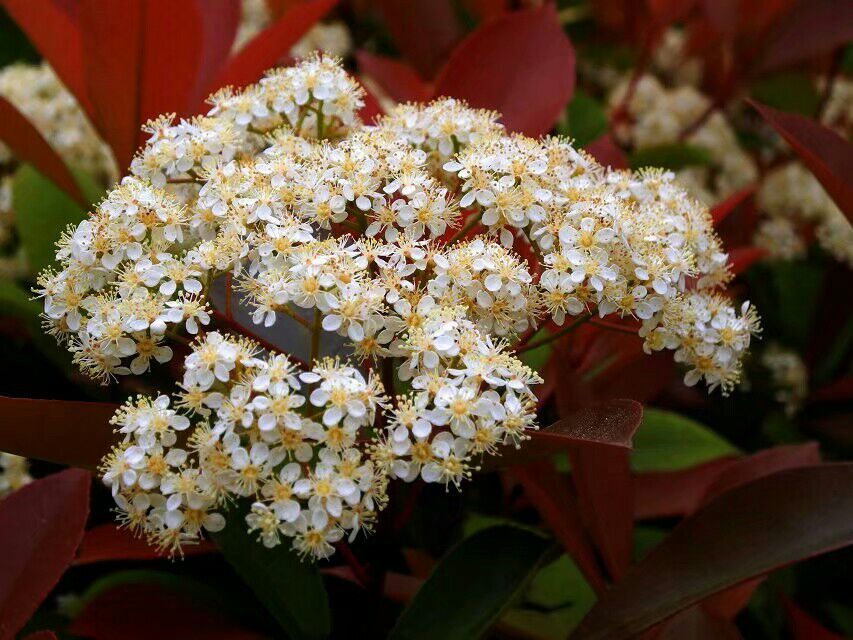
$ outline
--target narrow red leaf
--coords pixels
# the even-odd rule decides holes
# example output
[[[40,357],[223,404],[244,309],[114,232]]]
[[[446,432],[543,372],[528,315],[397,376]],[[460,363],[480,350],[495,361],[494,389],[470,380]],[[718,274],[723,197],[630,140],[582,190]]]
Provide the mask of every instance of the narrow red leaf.
[[[836,133],[813,120],[797,114],[782,112],[753,100],[747,100],[777,132],[784,138],[819,181],[849,220],[853,223],[853,144],[845,140]]]
[[[771,32],[768,44],[762,56],[759,67],[762,72],[806,61],[828,53],[853,41],[853,3],[835,0],[808,0],[797,3]]]
[[[56,640],[57,638],[56,634],[52,631],[48,630],[40,630],[25,636],[23,640]]]
[[[656,640],[736,640],[742,638],[737,628],[733,623],[710,614],[702,606],[694,605],[677,614],[665,624]]]
[[[757,187],[753,184],[743,188],[737,191],[721,202],[711,208],[710,212],[714,226],[716,227],[731,213],[736,209],[751,196],[755,193]]]
[[[365,92],[363,99],[364,103],[363,107],[359,110],[358,116],[364,123],[371,124],[380,116],[384,114],[384,111],[379,101],[367,87],[363,87]]]
[[[629,168],[629,164],[627,156],[624,152],[615,142],[610,133],[606,133],[597,139],[588,144],[585,149],[594,159],[604,166],[616,169],[625,169]]]
[[[807,399],[807,403],[812,404],[824,403],[845,402],[853,400],[853,377],[847,377],[835,381],[811,393]]]
[[[164,553],[148,543],[144,539],[134,536],[128,529],[120,528],[113,524],[104,524],[86,531],[73,564],[82,565],[108,561],[129,560],[151,560],[169,558]],[[187,556],[201,555],[218,552],[216,546],[207,540],[196,544],[182,546],[182,555]]]
[[[356,58],[360,72],[374,81],[388,97],[397,102],[407,102],[412,101],[419,102],[428,101],[432,94],[432,87],[419,76],[417,72],[403,61],[373,54],[365,50],[359,50],[356,54]]]
[[[80,32],[73,16],[63,9],[62,4],[54,0],[35,2],[31,0],[2,0],[2,4],[39,52],[48,61],[64,84],[74,95],[79,103],[91,118],[92,112],[85,80]]]
[[[502,121],[510,131],[517,131],[532,136],[542,135],[550,130],[571,99],[575,84],[575,54],[571,43],[559,24],[555,7],[549,2],[538,8],[508,13],[485,24],[463,40],[453,52],[436,81],[435,96],[450,96],[465,99],[473,106],[494,109],[502,114]]]
[[[704,600],[701,605],[705,611],[716,617],[725,620],[732,620],[746,607],[755,591],[765,579],[764,576],[748,581],[714,595]]]
[[[633,546],[633,490],[628,449],[598,445],[580,445],[570,447],[569,454],[572,470],[571,476],[577,491],[581,513],[600,552],[611,579],[620,580],[631,561]]]
[[[222,612],[209,603],[201,602],[189,594],[159,583],[126,583],[100,593],[94,597],[68,627],[68,632],[96,640],[112,640],[119,637],[125,640],[146,640],[163,637],[164,630],[168,630],[168,637],[179,638],[204,638],[208,640],[260,640],[266,636],[245,628],[231,620]]]
[[[555,537],[572,557],[592,588],[599,592],[605,588],[604,577],[580,516],[576,498],[566,480],[558,473],[550,460],[544,460],[530,464],[513,468],[512,474],[522,485],[528,498],[537,509],[545,524],[552,532]]]
[[[523,464],[552,456],[568,449],[573,446],[592,446],[601,445],[618,448],[627,451],[631,449],[633,435],[642,421],[642,405],[632,400],[617,399],[571,411],[555,423],[545,428],[530,432],[531,439],[524,443],[518,448],[506,447],[501,450],[501,454],[486,462],[486,469]]]
[[[735,275],[743,273],[767,254],[767,250],[759,247],[749,246],[743,247],[736,247],[728,251],[729,257],[729,269]]]
[[[787,618],[788,626],[793,640],[843,640],[843,636],[827,629],[805,612],[794,602],[788,598],[783,598],[783,604]]]
[[[704,504],[725,493],[737,487],[755,480],[784,470],[820,464],[821,460],[818,443],[814,442],[809,442],[802,444],[777,446],[738,460],[729,466],[709,485],[701,499],[700,504]]]
[[[639,520],[686,516],[696,510],[707,490],[720,475],[736,461],[730,457],[709,462],[688,469],[671,472],[658,472],[638,474],[634,479],[634,517]]]
[[[678,525],[668,537],[628,572],[624,579],[603,594],[573,636],[577,640],[627,638],[718,592],[779,568],[853,543],[853,521],[849,516],[853,503],[853,463],[839,463],[782,471],[729,491]]]
[[[71,562],[82,537],[88,514],[90,474],[79,470],[67,470],[33,482],[16,491],[0,502],[0,545],[4,551],[0,555],[0,638],[11,638],[27,621],[52,589]]]
[[[231,85],[241,87],[256,81],[262,76],[263,72],[279,63],[281,59],[288,55],[290,50],[314,24],[324,17],[338,2],[338,0],[308,0],[300,4],[289,7],[279,19],[257,35],[229,60],[217,76],[212,86],[208,87],[208,94],[223,86]]]
[[[196,111],[204,111],[204,102],[208,95],[208,91],[216,76],[223,67],[231,52],[241,17],[241,0],[224,0],[217,6],[216,11],[205,10],[201,12],[201,16],[203,31],[203,49],[201,53],[200,65],[196,77],[195,85],[192,95],[191,105],[197,105]]]
[[[43,175],[51,180],[84,208],[88,205],[72,174],[62,159],[54,150],[30,121],[21,114],[15,106],[4,98],[0,96],[0,140],[10,148],[18,159],[32,165]]]
[[[91,470],[96,469],[102,457],[108,453],[117,440],[109,421],[117,407],[111,404],[86,402],[0,397],[0,450],[23,456]]]
[[[464,32],[457,18],[453,0],[420,0],[416,2],[402,2],[398,0],[377,0],[376,4],[382,18],[396,46],[423,78],[432,79],[450,54],[454,47],[462,37]]]
[[[81,0],[79,4],[79,20],[82,43],[82,53],[87,92],[91,100],[93,123],[112,150],[120,171],[126,170],[137,147],[138,130],[141,123],[140,114],[142,76],[142,63],[144,48],[144,0],[111,1],[108,6],[101,0]]]

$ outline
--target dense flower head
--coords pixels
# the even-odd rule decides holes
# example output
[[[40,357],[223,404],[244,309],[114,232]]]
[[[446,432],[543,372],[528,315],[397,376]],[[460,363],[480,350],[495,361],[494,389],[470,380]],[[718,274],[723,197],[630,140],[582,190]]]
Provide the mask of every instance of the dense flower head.
[[[513,353],[513,345],[548,323],[611,316],[635,320],[648,352],[669,348],[684,366],[688,385],[702,381],[727,393],[735,386],[758,319],[748,302],[737,308],[724,296],[728,263],[706,208],[682,189],[669,171],[608,171],[563,138],[534,139],[505,132],[496,113],[474,109],[455,99],[399,106],[370,126],[357,118],[364,93],[332,57],[317,54],[291,68],[271,70],[258,84],[213,95],[209,115],[182,122],[167,116],[149,124],[150,140],[133,161],[131,172],[86,221],[67,231],[57,246],[61,270],[44,272],[39,281],[48,330],[69,346],[82,370],[105,381],[172,359],[171,340],[194,336],[178,394],[132,400],[115,418],[125,440],[104,463],[104,478],[112,487],[124,521],[171,549],[223,525],[227,502],[237,496],[254,501],[246,524],[270,547],[286,537],[304,554],[326,557],[337,541],[371,527],[391,479],[458,485],[502,446],[519,446],[536,426],[534,386],[543,380]],[[305,364],[211,329],[218,323],[210,299],[212,282],[227,276],[255,323],[270,327],[288,316],[318,332],[337,334],[347,347],[347,360],[319,359]]]

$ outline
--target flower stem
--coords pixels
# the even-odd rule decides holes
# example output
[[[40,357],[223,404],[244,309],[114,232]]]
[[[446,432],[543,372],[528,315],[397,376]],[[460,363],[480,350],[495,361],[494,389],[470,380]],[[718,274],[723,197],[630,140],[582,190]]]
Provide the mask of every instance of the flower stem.
[[[515,349],[516,353],[520,354],[548,344],[562,337],[593,318],[593,313],[590,312],[578,318],[567,326],[556,332],[540,339],[520,346]]]
[[[461,239],[475,226],[479,223],[483,214],[482,210],[477,213],[470,216],[462,228],[461,228],[448,240],[447,245],[453,244]]]
[[[314,323],[311,339],[311,357],[310,362],[313,364],[319,358],[320,352],[320,338],[322,330],[322,314],[319,309],[315,308]]]

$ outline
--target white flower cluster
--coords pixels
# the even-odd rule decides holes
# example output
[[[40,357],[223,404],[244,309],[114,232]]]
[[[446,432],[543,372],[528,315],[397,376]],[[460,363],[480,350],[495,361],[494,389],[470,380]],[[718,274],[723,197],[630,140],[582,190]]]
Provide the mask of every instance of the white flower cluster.
[[[711,161],[708,166],[690,166],[678,171],[678,180],[691,194],[709,206],[721,201],[739,189],[757,180],[757,170],[752,159],[742,148],[733,129],[722,112],[716,111],[695,131],[682,141],[680,135],[700,118],[710,104],[710,99],[690,85],[667,88],[653,75],[644,75],[637,81],[627,105],[628,119],[617,126],[615,132],[620,141],[636,149],[641,149],[682,142],[700,147],[709,153]],[[611,107],[620,106],[631,84],[625,79],[610,96]]]
[[[772,342],[764,348],[761,354],[760,363],[770,374],[770,381],[774,391],[774,397],[784,408],[787,415],[793,415],[799,410],[809,391],[808,368],[800,356],[794,351]]]
[[[29,473],[29,463],[27,458],[4,452],[0,452],[0,498],[4,497],[10,493],[30,483],[33,479]]]
[[[804,257],[806,252],[805,234],[809,227],[813,227],[818,244],[831,255],[841,262],[853,268],[853,227],[810,171],[798,162],[790,162],[770,172],[764,179],[757,195],[759,208],[763,216],[755,232],[754,244],[766,250],[770,260],[791,260]]]
[[[56,152],[70,165],[85,172],[106,186],[115,181],[115,168],[109,148],[101,141],[73,96],[61,83],[50,66],[45,63],[38,65],[15,63],[0,70],[0,95],[17,108],[34,126]],[[20,163],[8,147],[0,141],[0,278],[13,279],[26,276],[29,271],[26,260],[16,242],[15,226],[16,222],[12,190],[14,174]]]
[[[347,56],[352,50],[352,42],[349,30],[345,23],[338,21],[331,22],[318,22],[291,48],[290,55],[296,58],[304,58],[316,51],[343,58]],[[273,22],[274,18],[268,0],[242,0],[241,7],[241,19],[234,42],[234,51],[239,50]]]
[[[738,313],[720,291],[730,275],[706,208],[691,198],[663,171],[609,172],[564,140],[507,135],[495,115],[446,98],[427,105],[402,105],[370,127],[358,122],[362,91],[333,58],[317,55],[291,68],[270,71],[258,85],[214,95],[209,116],[180,123],[166,117],[150,124],[151,140],[133,162],[132,171],[88,219],[66,233],[59,244],[60,272],[44,272],[39,282],[48,330],[67,342],[81,368],[99,379],[145,371],[152,362],[170,359],[169,338],[184,340],[221,320],[209,307],[210,284],[220,275],[232,280],[256,323],[270,326],[289,315],[311,330],[313,358],[322,331],[341,335],[362,367],[316,360],[297,375],[290,361],[214,332],[202,335],[191,347],[177,413],[162,399],[143,399],[129,405],[117,418],[128,440],[105,466],[127,521],[168,546],[196,538],[205,526],[217,528],[224,495],[255,499],[249,523],[269,545],[285,534],[303,551],[325,556],[331,543],[371,522],[387,478],[458,484],[474,470],[480,457],[505,444],[518,445],[535,421],[533,386],[542,380],[511,353],[512,343],[535,332],[543,319],[562,325],[568,317],[615,316],[637,319],[648,350],[671,349],[685,366],[689,385],[701,380],[727,393],[737,381],[757,318],[747,304]],[[176,432],[190,428],[183,412],[198,415],[186,457],[176,445]],[[169,487],[186,472],[203,484],[180,498]],[[295,497],[276,506],[266,482],[273,477]],[[141,478],[152,463],[160,472]]]
[[[387,481],[394,476],[411,481],[420,475],[426,482],[457,483],[470,475],[473,458],[496,452],[498,444],[522,442],[534,420],[534,399],[528,385],[541,380],[499,345],[482,338],[460,309],[454,313],[434,311],[406,344],[411,355],[403,366],[412,378],[413,393],[395,400],[384,427],[376,421],[378,413],[392,406],[376,376],[330,359],[317,361],[311,371],[301,371],[284,355],[263,355],[253,342],[210,332],[196,343],[186,361],[181,389],[172,404],[168,396],[132,398],[112,419],[124,439],[103,462],[102,474],[118,505],[119,519],[134,531],[170,552],[224,527],[226,506],[235,498],[252,499],[246,524],[268,548],[289,537],[298,552],[318,559],[332,554],[334,543],[372,528],[377,512],[385,505]]]

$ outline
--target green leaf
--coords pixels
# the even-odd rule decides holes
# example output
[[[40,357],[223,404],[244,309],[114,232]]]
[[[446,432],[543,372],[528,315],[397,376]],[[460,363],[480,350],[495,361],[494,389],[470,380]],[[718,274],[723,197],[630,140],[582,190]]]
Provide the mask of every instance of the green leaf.
[[[80,222],[87,215],[70,197],[30,165],[24,165],[16,173],[13,179],[13,204],[16,214],[16,220],[22,244],[32,269],[39,271],[54,263],[55,253],[55,243],[68,225]]]
[[[549,540],[528,530],[512,526],[495,526],[478,532],[462,541],[443,558],[401,615],[390,636],[391,640],[437,639],[446,640],[477,638],[483,635],[507,607],[511,606],[544,561],[550,556],[553,546]]]
[[[574,96],[567,109],[567,123],[561,132],[572,137],[577,147],[582,147],[601,136],[607,130],[608,122],[607,116],[604,110],[597,100],[581,89],[576,89]]]
[[[28,293],[20,286],[12,282],[0,281],[0,316],[14,317],[20,320],[27,330],[34,345],[47,359],[59,369],[68,373],[72,371],[70,360],[66,351],[58,346],[53,338],[45,334],[41,327],[39,315],[43,306],[37,301],[31,300]]]
[[[758,80],[753,86],[751,92],[752,97],[763,103],[780,110],[798,113],[811,117],[816,111],[821,98],[810,75],[802,72],[783,72]]]
[[[673,143],[646,147],[635,151],[629,158],[631,168],[635,170],[645,167],[657,167],[672,170],[677,170],[689,166],[705,166],[711,164],[712,160],[710,152],[702,146],[687,144]]]
[[[500,621],[523,632],[525,636],[564,639],[579,623],[596,601],[595,593],[586,581],[578,568],[568,555],[562,555],[558,559],[542,568],[533,579],[527,591],[525,607],[511,608]]]
[[[646,407],[644,411],[643,423],[634,437],[634,449],[631,460],[632,469],[636,472],[663,471],[675,471],[691,467],[720,457],[738,455],[740,450],[701,424],[690,419],[672,412]]]
[[[286,543],[271,549],[265,547],[247,531],[245,520],[246,509],[231,509],[227,517],[228,523],[224,530],[211,536],[224,556],[291,638],[305,640],[327,637],[331,631],[331,616],[327,596],[320,572],[315,565],[308,560],[302,561],[294,551],[287,548]]]

